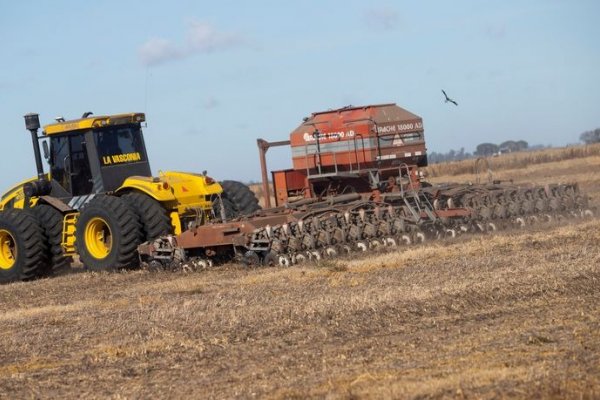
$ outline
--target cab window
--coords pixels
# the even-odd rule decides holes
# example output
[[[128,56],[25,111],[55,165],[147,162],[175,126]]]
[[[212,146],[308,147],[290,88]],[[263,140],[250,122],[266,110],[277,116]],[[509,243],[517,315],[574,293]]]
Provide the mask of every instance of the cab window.
[[[112,127],[96,131],[94,137],[102,166],[124,163],[146,161],[142,137],[140,129],[135,127]]]
[[[56,181],[68,192],[74,195],[90,194],[93,186],[90,166],[84,139],[84,133],[80,134],[65,136],[56,136],[51,138],[50,142],[51,160],[50,158],[52,179]]]
[[[70,178],[68,174],[69,152],[69,141],[67,136],[59,137],[52,137],[50,141],[50,147],[51,157],[50,161],[51,167],[51,173],[52,179],[57,181],[61,186],[69,192],[71,192]]]

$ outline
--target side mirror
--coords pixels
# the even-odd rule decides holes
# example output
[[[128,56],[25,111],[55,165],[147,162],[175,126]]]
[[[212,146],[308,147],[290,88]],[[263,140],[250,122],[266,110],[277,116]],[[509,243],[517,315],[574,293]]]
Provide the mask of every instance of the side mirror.
[[[46,140],[45,139],[42,143],[43,154],[45,159],[48,161],[50,157],[49,147],[48,145],[48,141]]]

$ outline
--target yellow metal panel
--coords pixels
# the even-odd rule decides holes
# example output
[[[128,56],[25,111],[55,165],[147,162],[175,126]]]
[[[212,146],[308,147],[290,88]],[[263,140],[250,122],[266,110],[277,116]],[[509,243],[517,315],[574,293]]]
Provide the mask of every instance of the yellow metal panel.
[[[28,183],[33,182],[38,180],[37,176],[36,178],[27,179],[15,185],[3,194],[0,201],[0,210],[3,210],[8,204],[12,202],[12,208],[24,208],[24,197],[23,186]],[[30,205],[35,205],[38,199],[32,197]],[[47,175],[47,179],[49,179],[49,175]]]
[[[182,226],[180,218],[178,212],[175,211],[170,213],[171,223],[173,227],[174,231],[172,232],[176,235],[180,235],[182,232]]]
[[[198,209],[208,210],[212,208],[211,196],[222,193],[222,188],[220,184],[205,176],[198,174],[168,171],[160,173],[159,177],[144,177],[136,176],[126,179],[122,186],[117,190],[117,193],[133,189],[142,191],[163,204],[166,209],[170,211],[176,210],[182,213],[189,209]]]
[[[133,189],[143,192],[161,203],[173,201],[177,200],[170,188],[166,188],[163,186],[163,182],[151,177],[132,176],[126,179],[120,188],[118,188],[116,192],[118,193]]]

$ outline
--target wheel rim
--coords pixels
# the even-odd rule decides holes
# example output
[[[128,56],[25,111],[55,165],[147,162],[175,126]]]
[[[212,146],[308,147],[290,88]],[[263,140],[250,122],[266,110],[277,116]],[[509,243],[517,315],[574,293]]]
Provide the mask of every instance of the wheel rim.
[[[8,231],[4,230],[0,230],[0,269],[6,270],[11,269],[14,265],[16,261],[17,254],[17,250],[14,238]]]
[[[112,248],[112,233],[108,224],[102,218],[96,217],[89,221],[85,228],[85,244],[87,249],[91,256],[97,259],[103,259],[107,257]]]

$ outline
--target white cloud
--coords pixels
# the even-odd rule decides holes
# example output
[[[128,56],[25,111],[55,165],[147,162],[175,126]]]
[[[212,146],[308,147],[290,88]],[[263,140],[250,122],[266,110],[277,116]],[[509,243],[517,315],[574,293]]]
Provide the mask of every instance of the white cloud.
[[[138,52],[141,62],[145,65],[157,65],[169,61],[178,59],[183,57],[183,52],[179,49],[170,41],[162,38],[152,38],[145,43],[139,48]]]
[[[371,29],[379,31],[386,31],[395,29],[399,25],[400,21],[397,11],[391,8],[374,8],[369,10],[365,11],[364,16],[364,20],[367,26]]]
[[[153,38],[144,43],[138,50],[138,54],[141,62],[145,65],[151,66],[189,57],[196,54],[203,53],[209,53],[227,49],[241,44],[245,41],[238,34],[227,32],[223,32],[216,30],[214,26],[209,23],[194,20],[189,23],[186,35],[186,41],[183,45],[178,45],[164,38]]]

